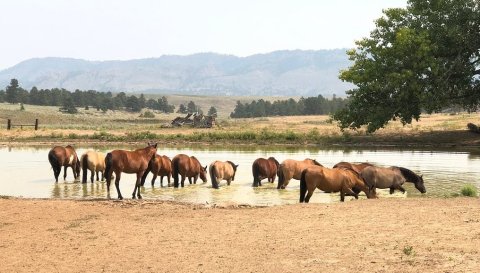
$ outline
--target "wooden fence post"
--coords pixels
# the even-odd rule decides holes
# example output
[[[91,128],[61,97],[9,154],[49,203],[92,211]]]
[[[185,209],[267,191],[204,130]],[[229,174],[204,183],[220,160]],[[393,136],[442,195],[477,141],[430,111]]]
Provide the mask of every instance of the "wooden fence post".
[[[7,122],[7,130],[10,130],[11,128],[11,119],[8,119]]]
[[[38,130],[38,119],[35,119],[35,130]]]

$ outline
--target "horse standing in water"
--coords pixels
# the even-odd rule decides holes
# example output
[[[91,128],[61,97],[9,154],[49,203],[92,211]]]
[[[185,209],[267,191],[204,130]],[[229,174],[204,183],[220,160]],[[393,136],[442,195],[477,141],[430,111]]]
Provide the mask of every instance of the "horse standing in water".
[[[424,185],[423,176],[419,176],[412,171],[408,169],[401,167],[394,167],[385,168],[372,166],[366,168],[362,170],[361,175],[370,191],[376,196],[376,188],[384,189],[389,187],[390,191],[390,195],[394,193],[395,189],[400,190],[403,194],[405,190],[402,186],[405,182],[409,182],[414,183],[416,189],[423,193],[427,193]]]
[[[80,175],[80,163],[77,155],[75,149],[70,145],[65,146],[67,147],[56,146],[49,151],[48,155],[48,159],[53,169],[56,182],[58,182],[58,177],[61,171],[61,167],[64,166],[64,180],[66,179],[67,173],[67,167],[71,167],[73,172],[74,178],[77,179]]]
[[[319,166],[311,166],[302,171],[300,182],[300,203],[308,203],[313,193],[316,188],[328,193],[333,192],[340,192],[340,201],[344,202],[345,195],[349,194],[358,199],[358,194],[351,190],[355,187],[360,189],[365,192],[367,198],[371,198],[369,190],[362,179],[356,171],[346,168],[339,168],[331,169]]]
[[[87,170],[91,170],[91,181],[93,184],[95,175],[96,173],[96,180],[100,182],[99,175],[99,171],[102,175],[101,181],[102,180],[103,181],[105,177],[105,157],[104,153],[100,152],[92,151],[88,151],[82,155],[80,160],[82,165],[83,173],[82,183],[86,183],[87,181]]]
[[[290,159],[284,160],[280,165],[278,171],[278,182],[277,189],[285,189],[289,182],[292,178],[300,181],[302,171],[308,167],[314,165],[323,166],[315,160],[307,158],[301,161]]]
[[[233,162],[229,161],[223,162],[219,161],[215,161],[209,165],[209,172],[211,177],[212,187],[216,189],[220,188],[219,187],[219,182],[222,180],[226,180],[228,185],[234,180],[236,172],[238,165],[235,165]]]
[[[118,199],[123,199],[119,188],[119,184],[122,172],[127,173],[137,173],[137,178],[132,196],[135,200],[136,194],[139,199],[143,198],[140,193],[141,179],[144,173],[149,171],[149,163],[155,155],[157,150],[157,144],[151,144],[149,143],[147,147],[133,151],[119,150],[110,151],[105,158],[105,162],[106,168],[105,172],[107,183],[107,194],[110,198],[110,185],[112,177],[112,173],[115,172],[115,184],[118,196]]]
[[[343,162],[339,162],[332,167],[335,168],[348,168],[353,170],[357,172],[357,173],[361,173],[362,170],[368,167],[373,166],[374,166],[373,164],[364,162],[362,163],[357,163]]]
[[[200,177],[205,184],[207,180],[206,174],[207,166],[203,167],[197,158],[193,156],[189,156],[184,154],[177,154],[172,160],[172,170],[174,181],[174,187],[178,188],[179,184],[179,180],[178,175],[181,175],[182,179],[181,180],[181,187],[184,187],[184,181],[188,176],[189,183],[192,184],[192,177],[194,185],[199,177]]]
[[[151,184],[153,187],[157,176],[160,176],[160,184],[162,188],[163,186],[163,180],[164,176],[167,176],[168,182],[168,187],[172,186],[171,185],[172,167],[172,163],[169,157],[165,156],[155,155],[155,156],[150,163],[151,165],[151,172],[153,175],[153,177],[151,181]],[[141,186],[144,186],[146,178],[148,174],[146,171],[142,178]]]
[[[276,177],[279,165],[280,165],[278,161],[273,157],[269,157],[268,159],[262,158],[258,158],[253,162],[252,167],[252,173],[254,181],[252,186],[255,187],[261,186],[261,180],[267,178],[269,183],[273,183]]]

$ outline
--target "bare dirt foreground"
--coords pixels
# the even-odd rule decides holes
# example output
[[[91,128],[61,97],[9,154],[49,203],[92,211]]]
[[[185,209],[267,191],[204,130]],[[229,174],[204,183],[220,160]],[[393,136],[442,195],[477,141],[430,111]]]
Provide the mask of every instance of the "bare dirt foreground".
[[[202,206],[150,201],[92,201],[17,199],[0,199],[0,272],[367,272],[477,272],[480,264],[480,202],[478,198],[457,198],[443,199],[427,198],[363,200],[352,201],[341,204],[301,204],[261,208],[240,208],[233,205],[229,206],[210,208]]]

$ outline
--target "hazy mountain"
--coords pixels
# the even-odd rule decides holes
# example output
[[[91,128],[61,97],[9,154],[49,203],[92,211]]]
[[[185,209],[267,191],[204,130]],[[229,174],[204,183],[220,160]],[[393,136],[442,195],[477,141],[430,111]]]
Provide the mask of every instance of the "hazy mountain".
[[[278,51],[266,54],[260,54],[244,57],[211,53],[203,53],[185,56],[168,55],[156,58],[121,61],[89,61],[65,58],[36,58],[27,60],[0,72],[0,87],[7,86],[12,78],[18,79],[22,87],[28,89],[34,86],[38,88],[64,88],[72,91],[76,89],[85,90],[91,89],[100,91],[190,94],[215,95],[264,95],[307,96],[320,94],[327,96],[334,94],[342,96],[352,86],[337,79],[339,70],[347,68],[350,64],[344,49],[305,51],[300,50],[290,51]]]

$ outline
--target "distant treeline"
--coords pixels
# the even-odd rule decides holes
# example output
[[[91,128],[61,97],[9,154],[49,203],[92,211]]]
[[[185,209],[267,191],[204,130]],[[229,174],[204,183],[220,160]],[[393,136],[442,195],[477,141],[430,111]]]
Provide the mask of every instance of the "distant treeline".
[[[20,103],[49,106],[60,106],[65,112],[76,112],[75,107],[83,107],[87,108],[92,107],[102,111],[124,109],[131,111],[138,112],[145,108],[162,111],[166,113],[170,113],[174,112],[175,107],[169,104],[167,98],[163,97],[157,100],[151,99],[146,99],[142,93],[139,97],[134,95],[128,96],[122,91],[114,96],[111,92],[99,92],[94,90],[82,91],[77,89],[73,92],[63,89],[56,88],[50,89],[38,89],[35,87],[28,91],[20,87],[16,79],[12,79],[9,86],[7,86],[5,91],[0,90],[0,102]]]
[[[338,98],[334,95],[332,99],[327,99],[320,95],[315,97],[300,98],[299,102],[293,99],[283,100],[277,100],[272,103],[272,102],[261,99],[250,103],[241,103],[239,100],[234,110],[230,115],[230,117],[235,118],[265,117],[270,116],[286,116],[309,115],[320,115],[333,113],[345,107],[347,101],[346,99]]]

